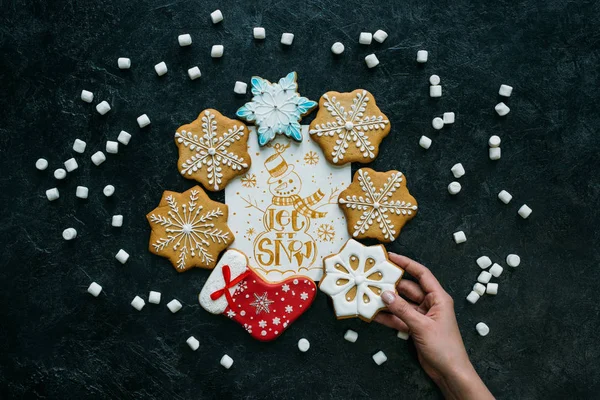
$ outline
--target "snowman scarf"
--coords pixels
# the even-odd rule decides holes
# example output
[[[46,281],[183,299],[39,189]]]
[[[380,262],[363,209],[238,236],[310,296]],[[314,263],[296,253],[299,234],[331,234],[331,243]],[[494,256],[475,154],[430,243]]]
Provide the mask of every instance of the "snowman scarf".
[[[303,199],[298,195],[294,195],[286,197],[274,196],[273,199],[273,204],[275,205],[284,206],[293,205],[294,209],[303,215],[309,218],[322,218],[326,216],[326,213],[313,210],[309,207],[317,204],[325,195],[320,191],[322,190],[318,190],[310,196]]]

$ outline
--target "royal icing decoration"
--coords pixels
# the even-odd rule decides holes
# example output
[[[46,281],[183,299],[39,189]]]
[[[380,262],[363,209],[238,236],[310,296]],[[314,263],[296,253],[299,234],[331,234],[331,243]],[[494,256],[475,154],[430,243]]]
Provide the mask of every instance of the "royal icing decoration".
[[[309,133],[322,148],[327,159],[334,164],[343,164],[351,162],[369,163],[377,156],[379,144],[390,131],[390,124],[387,118],[378,108],[372,95],[366,90],[358,89],[350,93],[327,92],[320,98],[319,110],[315,119],[310,126]]]
[[[335,313],[338,318],[358,317],[370,322],[380,310],[386,308],[380,296],[385,291],[396,292],[396,286],[402,277],[404,271],[399,267],[389,261],[383,245],[365,246],[351,238],[342,248],[339,253],[324,258],[324,274],[319,286],[320,290],[332,297]]]
[[[200,113],[199,117],[191,123],[180,127],[175,134],[175,141],[179,151],[178,167],[181,174],[188,179],[194,179],[201,183],[206,189],[216,191],[221,190],[230,179],[247,171],[250,167],[251,161],[247,151],[248,129],[243,123],[225,117],[217,111],[212,109],[207,109]]]
[[[293,276],[283,281],[274,283],[267,281],[256,273],[252,268],[247,265],[247,259],[244,254],[236,250],[228,250],[224,254],[206,282],[199,295],[199,302],[204,309],[214,314],[222,314],[242,325],[251,336],[262,341],[272,341],[282,334],[284,330],[310,307],[316,295],[316,284],[308,278],[303,276]]]
[[[253,98],[236,112],[237,116],[249,122],[254,122],[257,126],[259,144],[263,146],[273,139],[276,134],[283,134],[297,141],[302,141],[302,135],[300,123],[301,118],[317,106],[316,102],[300,96],[297,91],[296,72],[291,72],[285,77],[280,79],[278,83],[274,84],[260,77],[252,77],[251,81]]]
[[[169,259],[178,272],[183,272],[193,267],[210,268],[214,267],[217,255],[233,242],[234,236],[227,226],[228,207],[224,204],[211,200],[198,185],[183,193],[165,191],[158,206],[146,216],[152,230],[150,238],[149,250],[153,253]]]
[[[389,171],[385,173],[380,173],[368,168],[362,168],[355,173],[352,184],[340,194],[338,201],[348,221],[348,231],[354,238],[375,238],[385,242],[391,242],[399,236],[401,229],[405,223],[416,215],[417,207],[416,201],[407,190],[405,176],[399,171]]]

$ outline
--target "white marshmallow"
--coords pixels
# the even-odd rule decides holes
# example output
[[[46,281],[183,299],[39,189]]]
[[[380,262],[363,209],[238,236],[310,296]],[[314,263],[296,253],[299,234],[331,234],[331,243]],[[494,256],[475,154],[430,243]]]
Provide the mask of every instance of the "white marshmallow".
[[[247,90],[247,85],[245,82],[237,81],[236,80],[234,87],[234,92],[237,94],[246,94]]]
[[[365,57],[365,61],[368,67],[368,68],[372,68],[376,67],[379,63],[379,61],[375,54],[370,54]]]
[[[266,38],[266,32],[264,27],[254,27],[253,30],[253,35],[255,39],[257,39],[261,40]]]
[[[383,351],[378,351],[380,352],[375,353],[372,357],[374,361],[377,365],[381,365],[387,361],[387,357]]]
[[[125,250],[121,249],[120,249],[116,255],[115,254],[115,258],[122,264],[125,264],[127,261],[129,257],[129,255]]]
[[[440,85],[436,85],[434,86],[430,86],[430,97],[434,98],[438,98],[442,96],[442,86]]]
[[[117,154],[118,152],[118,142],[112,141],[107,141],[106,144],[106,152],[110,154]]]
[[[503,271],[503,267],[496,263],[494,263],[490,269],[489,268],[489,272],[495,277],[499,277],[502,273]]]
[[[512,93],[513,87],[509,86],[510,85],[501,84],[498,94],[501,96],[506,97],[510,97]]]
[[[160,62],[154,66],[154,68],[158,76],[162,76],[166,74],[169,71],[165,62]]]
[[[359,36],[359,43],[365,45],[370,45],[372,42],[373,37],[372,33],[368,32],[361,32]]]
[[[60,180],[61,180],[67,177],[67,173],[64,169],[60,168],[59,168],[54,171],[54,175],[55,179]]]
[[[408,340],[410,336],[409,333],[404,332],[402,331],[398,331],[397,333],[397,337],[403,340]]]
[[[106,185],[103,189],[103,194],[107,197],[109,197],[113,195],[115,191],[115,189],[113,185]]]
[[[199,342],[194,336],[190,336],[186,341],[186,342],[190,348],[194,351],[196,351],[199,347]]]
[[[434,74],[435,75],[431,75],[429,79],[430,84],[433,86],[439,85],[441,81],[440,77],[438,75]]]
[[[57,188],[54,188],[46,190],[46,194],[47,198],[49,201],[53,201],[59,198],[59,192]]]
[[[77,186],[76,191],[76,197],[83,199],[87,199],[88,198],[89,190],[87,187],[83,186]]]
[[[379,43],[382,43],[386,40],[388,36],[387,32],[384,31],[380,29],[381,30],[378,30],[372,35],[373,39]]]
[[[131,60],[128,58],[120,57],[122,58],[118,58],[118,67],[121,69],[130,69],[131,65]]]
[[[443,120],[444,124],[453,124],[455,121],[455,113],[453,112],[445,112],[443,115]]]
[[[45,170],[48,166],[48,162],[47,160],[43,158],[40,158],[36,161],[35,165],[37,169],[41,171]]]
[[[217,9],[210,14],[211,19],[213,24],[216,24],[222,21],[223,21],[223,16],[222,12],[218,9]]]
[[[489,150],[489,156],[490,160],[494,160],[495,161],[500,159],[501,157],[501,148],[499,147],[490,147]]]
[[[466,235],[465,235],[464,231],[458,231],[453,234],[454,240],[456,243],[457,244],[463,243],[467,241]]]
[[[461,186],[459,182],[453,181],[448,186],[448,191],[451,195],[455,195],[459,193],[461,190]]]
[[[161,293],[156,291],[150,291],[149,293],[148,302],[154,304],[159,304],[161,300]]]
[[[137,296],[134,296],[136,297],[132,300],[131,305],[132,306],[137,310],[140,311],[144,308],[145,304],[145,302],[141,297]]]
[[[490,272],[486,271],[482,271],[479,275],[477,279],[477,281],[483,284],[487,284],[490,280],[492,278],[492,274]]]
[[[476,292],[475,291],[471,291],[466,298],[469,303],[474,304],[480,299],[481,296]]]
[[[302,352],[306,352],[308,351],[310,347],[310,343],[307,339],[303,338],[301,338],[298,342],[298,349]]]
[[[481,269],[486,269],[492,265],[492,263],[491,259],[487,256],[480,256],[476,261],[476,262]]]
[[[178,42],[180,46],[181,47],[190,46],[192,43],[192,39],[190,34],[183,34],[178,36]]]
[[[486,289],[486,293],[490,295],[497,295],[498,291],[498,286],[500,286],[496,283],[488,283]]]
[[[506,259],[506,263],[511,267],[517,267],[520,265],[520,261],[521,261],[519,256],[515,254],[509,254]]]
[[[92,282],[88,288],[87,290],[89,294],[93,295],[94,297],[98,297],[102,290],[102,286],[96,283],[97,282]]]
[[[98,151],[92,155],[91,158],[92,161],[94,165],[98,166],[103,163],[106,159],[106,157],[102,151]]]
[[[476,283],[475,283],[472,290],[480,296],[482,296],[485,294],[486,290],[486,286],[478,282]]]
[[[150,125],[151,122],[147,114],[144,114],[137,117],[137,122],[140,128],[143,128],[149,125]]]
[[[506,191],[505,190],[501,190],[503,191],[499,192],[498,197],[504,204],[508,204],[511,200],[512,199],[512,195]]]
[[[358,337],[358,333],[352,330],[347,330],[344,335],[344,339],[348,341],[353,343],[357,341]]]
[[[451,171],[454,177],[457,178],[464,176],[465,172],[465,170],[462,164],[460,163],[456,163],[451,169]]]
[[[104,115],[112,109],[107,101],[103,101],[95,106],[97,111],[100,115]]]
[[[345,46],[340,42],[336,42],[332,45],[331,49],[332,53],[338,55],[343,53],[345,49]]]
[[[224,46],[222,45],[213,45],[211,49],[211,57],[214,58],[219,58],[223,56],[224,50]]]
[[[229,369],[230,369],[233,363],[233,359],[229,356],[226,354],[221,358],[220,363],[224,368]]]
[[[428,60],[428,52],[425,50],[419,50],[417,53],[417,59],[416,59],[418,63],[426,63]]]
[[[519,208],[518,213],[523,219],[527,219],[532,212],[532,209],[525,204]]]
[[[76,160],[73,158],[71,158],[64,162],[64,165],[67,172],[71,172],[77,169],[78,168],[78,164]]]
[[[499,147],[501,143],[501,139],[499,136],[495,135],[494,135],[489,138],[488,143],[489,147],[496,148],[494,147]]]
[[[444,127],[444,123],[443,119],[439,117],[435,117],[432,121],[432,125],[434,129],[439,130],[443,128]]]
[[[281,37],[281,43],[288,46],[292,44],[294,39],[294,34],[290,33],[283,33]]]
[[[479,334],[482,337],[487,335],[490,331],[489,327],[484,323],[482,322],[478,322],[480,323],[476,324],[476,330]]]
[[[123,215],[114,215],[112,216],[111,225],[114,227],[122,227],[123,221]]]
[[[124,145],[128,145],[132,136],[127,132],[122,130],[119,134],[117,140],[120,143]]]
[[[62,232],[63,239],[69,241],[74,239],[77,237],[77,233],[76,229],[72,228],[67,228]]]
[[[420,139],[419,141],[419,145],[423,148],[425,149],[429,149],[432,143],[432,140],[429,138],[423,135]]]
[[[85,102],[90,103],[92,102],[94,98],[94,94],[91,92],[86,90],[82,90],[81,95],[81,100],[83,100]]]
[[[499,116],[503,116],[507,115],[510,111],[510,109],[505,103],[501,102],[502,103],[498,103],[495,107],[495,109]]]
[[[174,299],[167,303],[167,308],[173,313],[177,313],[182,307],[182,305],[178,300]]]
[[[73,151],[74,151],[81,154],[84,153],[84,152],[86,148],[86,142],[77,138],[74,142],[73,145]]]
[[[193,68],[188,69],[188,75],[191,80],[193,80],[197,79],[201,77],[201,72],[198,66],[191,67]]]

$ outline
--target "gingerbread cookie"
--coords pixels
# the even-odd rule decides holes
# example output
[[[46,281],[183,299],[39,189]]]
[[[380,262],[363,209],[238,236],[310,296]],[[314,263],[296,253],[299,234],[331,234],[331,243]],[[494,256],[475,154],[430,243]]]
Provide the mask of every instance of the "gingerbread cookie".
[[[317,103],[299,95],[297,91],[298,86],[296,82],[297,77],[296,72],[291,72],[285,77],[280,79],[278,83],[274,84],[260,77],[252,77],[251,81],[253,98],[236,112],[237,116],[245,120],[256,124],[259,144],[263,146],[274,138],[276,134],[283,134],[297,141],[302,141],[302,129],[300,125],[301,118],[310,113]]]
[[[415,198],[410,194],[407,188],[405,176],[400,172],[394,170],[383,173],[375,171],[369,168],[362,168],[357,171],[350,186],[339,194],[338,202],[344,213],[347,221],[348,231],[352,236],[359,239],[368,238],[374,238],[381,242],[390,242],[396,239],[405,223],[416,215],[417,205]]]
[[[320,290],[327,294],[332,298],[335,313],[338,319],[358,317],[368,322],[372,320],[379,311],[386,307],[380,296],[385,290],[397,292],[396,287],[405,272],[401,268],[389,261],[384,245],[366,246],[350,238],[338,253],[328,256],[323,261],[324,274],[319,286]]]
[[[198,181],[208,190],[215,191],[223,189],[228,182],[236,176],[244,173],[250,168],[251,162],[250,156],[247,151],[247,144],[249,133],[248,129],[243,123],[226,117],[214,109],[208,109],[201,112],[197,119],[190,123],[179,127],[175,135],[175,142],[179,151],[178,169],[184,177]]]
[[[165,191],[158,206],[146,216],[152,230],[149,243],[149,252],[168,258],[179,273],[194,267],[210,269],[214,267],[218,254],[229,246],[234,240],[234,236],[227,226],[228,210],[227,205],[211,200],[198,185],[182,193]]]
[[[319,104],[319,110],[316,117],[310,125],[309,132],[313,139],[323,150],[325,156],[330,163],[340,165],[350,162],[368,163],[374,160],[378,153],[380,143],[390,130],[390,124],[387,118],[379,109],[372,94],[364,89],[357,89],[349,93],[327,92],[321,98]]]
[[[247,257],[242,252],[235,250],[227,250],[207,280],[199,295],[199,303],[207,311],[214,314],[222,314],[242,325],[251,336],[262,341],[274,340],[279,336],[301,315],[310,307],[316,295],[316,284],[308,278],[303,276],[294,276],[276,283],[267,281],[249,267]]]

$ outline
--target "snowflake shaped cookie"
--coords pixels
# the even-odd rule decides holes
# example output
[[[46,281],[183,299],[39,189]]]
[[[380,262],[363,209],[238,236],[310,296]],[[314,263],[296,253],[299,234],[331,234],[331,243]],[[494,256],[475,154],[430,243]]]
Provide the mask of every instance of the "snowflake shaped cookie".
[[[379,311],[386,307],[380,296],[385,290],[397,292],[396,287],[405,272],[399,267],[389,261],[387,254],[383,245],[365,246],[351,238],[342,248],[339,253],[328,256],[323,260],[324,268],[324,274],[319,286],[320,290],[329,295],[332,299],[335,312],[338,319],[358,317],[366,321],[371,321]]]
[[[183,176],[189,179],[194,179],[202,184],[207,190],[216,191],[223,189],[229,180],[236,176],[244,173],[250,168],[251,160],[247,150],[247,143],[249,132],[247,127],[241,122],[227,118],[217,111],[212,109],[207,109],[200,113],[197,119],[191,123],[180,127],[175,134],[175,142],[179,151],[178,169]]]
[[[297,91],[296,72],[291,72],[285,77],[280,79],[278,83],[274,84],[260,77],[252,77],[251,81],[253,97],[252,101],[239,108],[235,115],[249,122],[254,122],[257,127],[259,145],[264,146],[278,134],[283,134],[297,141],[302,141],[302,136],[300,122],[301,118],[309,113],[316,107],[317,103],[299,95]]]
[[[353,237],[361,239],[366,238],[374,238],[382,242],[390,242],[396,239],[405,223],[416,215],[417,205],[415,198],[410,194],[407,188],[405,176],[400,172],[394,170],[383,173],[377,172],[368,168],[362,168],[357,171],[350,186],[340,193],[338,200],[339,205],[342,209],[348,222],[348,231]]]
[[[327,92],[321,98],[319,104],[319,110],[315,119],[310,125],[309,133],[315,141],[323,150],[325,156],[330,163],[341,165],[350,162],[368,163],[374,160],[378,153],[380,143],[390,130],[390,123],[386,116],[380,111],[371,93],[361,88],[349,93]]]
[[[146,216],[152,230],[149,243],[149,250],[153,253],[169,259],[178,272],[183,272],[193,267],[197,267],[210,269],[215,267],[217,255],[229,246],[234,240],[234,236],[227,226],[228,210],[227,205],[212,201],[198,185],[183,193],[165,191],[158,206]]]

